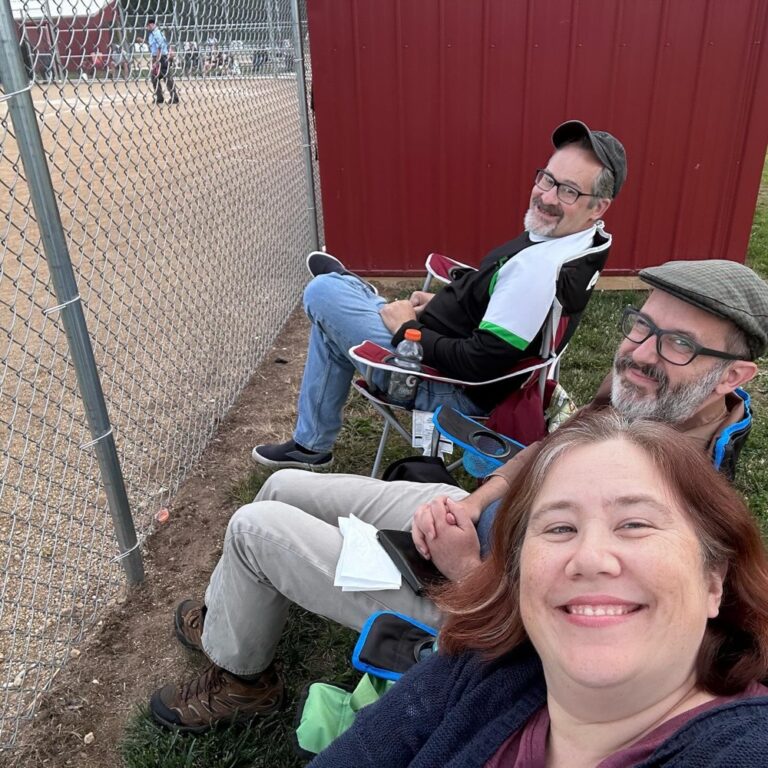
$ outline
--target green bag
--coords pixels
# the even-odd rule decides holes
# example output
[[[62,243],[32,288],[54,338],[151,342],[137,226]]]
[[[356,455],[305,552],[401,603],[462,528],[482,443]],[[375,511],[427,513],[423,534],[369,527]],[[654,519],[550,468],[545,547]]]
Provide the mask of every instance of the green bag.
[[[395,682],[374,677],[366,672],[353,690],[324,682],[316,682],[309,685],[304,689],[297,711],[295,734],[296,744],[299,755],[308,759],[319,753],[351,726],[358,711],[364,707],[377,701]]]

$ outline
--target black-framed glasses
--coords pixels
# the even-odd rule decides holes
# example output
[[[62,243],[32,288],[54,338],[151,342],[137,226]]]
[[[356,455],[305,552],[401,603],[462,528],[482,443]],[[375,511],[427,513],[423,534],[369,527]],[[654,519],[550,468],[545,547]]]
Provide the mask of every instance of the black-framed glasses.
[[[692,362],[696,357],[701,355],[730,360],[740,360],[741,356],[701,346],[688,336],[678,332],[658,328],[649,318],[634,307],[626,307],[623,312],[620,325],[621,331],[625,338],[634,343],[640,344],[646,341],[652,335],[656,337],[656,350],[659,357],[674,365],[686,365]]]
[[[549,191],[554,187],[558,188],[556,194],[558,199],[563,203],[569,205],[573,204],[582,196],[596,197],[596,195],[589,193],[584,193],[569,184],[557,181],[555,177],[545,169],[537,169],[534,182],[537,187],[543,191]]]

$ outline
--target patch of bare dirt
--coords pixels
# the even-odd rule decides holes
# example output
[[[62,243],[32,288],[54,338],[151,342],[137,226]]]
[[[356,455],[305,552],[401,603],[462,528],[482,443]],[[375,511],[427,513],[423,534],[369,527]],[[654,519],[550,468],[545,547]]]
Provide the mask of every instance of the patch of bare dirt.
[[[276,343],[253,376],[171,504],[169,521],[148,539],[145,551],[146,580],[128,593],[119,608],[104,617],[79,650],[80,656],[66,665],[42,699],[34,720],[20,735],[15,761],[8,765],[92,768],[119,765],[118,747],[126,723],[135,706],[148,701],[151,692],[161,684],[188,676],[194,661],[174,639],[171,616],[176,602],[188,596],[201,598],[219,556],[227,523],[237,505],[228,497],[235,484],[248,476],[254,467],[249,452],[257,442],[288,438],[295,412],[295,399],[303,368],[309,324],[299,308],[291,315]],[[92,732],[94,740],[86,746],[83,737]]]

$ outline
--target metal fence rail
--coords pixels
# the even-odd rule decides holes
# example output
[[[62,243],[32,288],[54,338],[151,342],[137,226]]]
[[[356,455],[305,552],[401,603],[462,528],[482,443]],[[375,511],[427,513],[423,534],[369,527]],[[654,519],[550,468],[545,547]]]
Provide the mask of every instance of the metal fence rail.
[[[154,513],[167,502],[202,450],[297,301],[304,283],[303,255],[317,244],[302,116],[304,97],[297,79],[307,27],[292,24],[290,0],[182,0],[155,8],[140,2],[12,1],[18,41],[32,81],[32,100],[122,466],[125,483],[140,539],[150,530]],[[64,332],[52,290],[49,268],[6,100],[0,106],[0,565],[0,750],[12,750],[19,727],[32,716],[35,701],[88,629],[125,588],[114,530]],[[160,82],[165,103],[154,104],[148,53],[143,49],[147,16],[154,16],[169,42],[178,105],[168,80]]]

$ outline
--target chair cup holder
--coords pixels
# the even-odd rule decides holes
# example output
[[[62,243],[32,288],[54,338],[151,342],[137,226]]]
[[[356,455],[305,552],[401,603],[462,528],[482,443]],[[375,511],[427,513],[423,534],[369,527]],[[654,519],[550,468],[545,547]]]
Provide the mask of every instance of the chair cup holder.
[[[479,453],[492,458],[502,460],[508,457],[512,451],[511,447],[495,433],[489,430],[479,429],[472,432],[468,438],[468,443]]]

